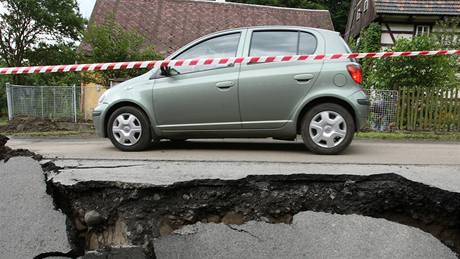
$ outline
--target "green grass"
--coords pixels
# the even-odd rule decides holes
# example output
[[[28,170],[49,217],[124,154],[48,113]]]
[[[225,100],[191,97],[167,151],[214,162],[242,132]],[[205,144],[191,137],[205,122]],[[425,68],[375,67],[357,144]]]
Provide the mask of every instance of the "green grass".
[[[416,140],[439,141],[460,141],[460,132],[439,133],[429,132],[410,132],[399,131],[395,132],[360,132],[356,134],[356,138],[361,139],[373,139],[394,140]]]

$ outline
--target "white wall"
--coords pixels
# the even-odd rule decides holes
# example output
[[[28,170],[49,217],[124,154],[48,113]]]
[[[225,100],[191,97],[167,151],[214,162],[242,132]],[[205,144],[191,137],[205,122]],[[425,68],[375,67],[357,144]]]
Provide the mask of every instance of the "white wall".
[[[412,39],[413,35],[414,27],[414,25],[410,24],[388,24],[396,40],[404,38],[408,39]],[[381,44],[383,45],[394,44],[392,39],[390,33],[384,31],[388,31],[387,25],[383,24],[382,25],[382,29]]]
[[[410,24],[401,24],[391,23],[389,24],[388,24],[396,40],[403,38],[410,39],[412,39],[414,34],[414,26],[416,25]],[[390,44],[393,45],[393,41],[389,32],[384,32],[388,30],[385,24],[384,25],[383,23],[381,27],[382,29],[381,44],[385,46]],[[440,31],[438,26],[434,26],[432,29],[432,32]],[[460,33],[460,28],[459,27],[456,31]]]

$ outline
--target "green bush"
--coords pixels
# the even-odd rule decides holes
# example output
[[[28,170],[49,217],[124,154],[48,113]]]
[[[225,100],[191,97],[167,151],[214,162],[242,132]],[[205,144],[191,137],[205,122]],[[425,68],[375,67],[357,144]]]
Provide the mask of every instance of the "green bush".
[[[381,43],[381,33],[382,35],[381,26],[377,23],[371,23],[367,28],[362,31],[360,37],[359,42],[352,42],[352,47],[353,51],[362,53],[365,52],[379,52],[381,48],[380,41]],[[363,86],[366,88],[370,88],[372,85],[371,77],[370,77],[375,59],[363,59],[359,61],[363,69]]]
[[[455,57],[447,56],[431,56],[427,57],[420,56],[416,57],[409,57],[389,58],[375,59],[367,74],[367,87],[373,87],[379,89],[398,89],[402,87],[450,87],[454,85],[456,80],[455,76],[456,66]],[[412,40],[406,39],[399,39],[396,43],[389,51],[393,51],[397,52],[402,51],[435,50],[440,49],[440,45],[433,37],[423,36],[419,36]]]

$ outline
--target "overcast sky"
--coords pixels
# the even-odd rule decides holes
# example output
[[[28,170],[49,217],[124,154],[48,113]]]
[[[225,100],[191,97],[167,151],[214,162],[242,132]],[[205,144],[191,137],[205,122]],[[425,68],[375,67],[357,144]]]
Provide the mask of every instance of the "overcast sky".
[[[77,0],[78,4],[79,4],[80,10],[83,16],[84,17],[89,19],[90,16],[95,4],[96,0]]]

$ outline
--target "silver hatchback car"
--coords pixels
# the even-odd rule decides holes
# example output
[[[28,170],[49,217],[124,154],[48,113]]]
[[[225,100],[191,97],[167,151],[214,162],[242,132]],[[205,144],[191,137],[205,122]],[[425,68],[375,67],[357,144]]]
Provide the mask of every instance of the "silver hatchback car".
[[[93,113],[94,125],[99,136],[108,137],[117,148],[124,151],[144,150],[161,139],[177,141],[195,138],[271,138],[294,141],[300,133],[307,148],[317,154],[338,154],[351,143],[355,132],[364,126],[367,120],[369,101],[361,86],[362,74],[360,66],[352,59],[344,60],[302,61],[213,65],[201,65],[163,69],[155,68],[145,74],[113,87],[103,95]],[[262,56],[299,55],[349,53],[350,49],[337,32],[312,28],[285,26],[266,26],[235,29],[214,33],[196,40],[180,49],[166,59],[172,60],[181,59]]]

